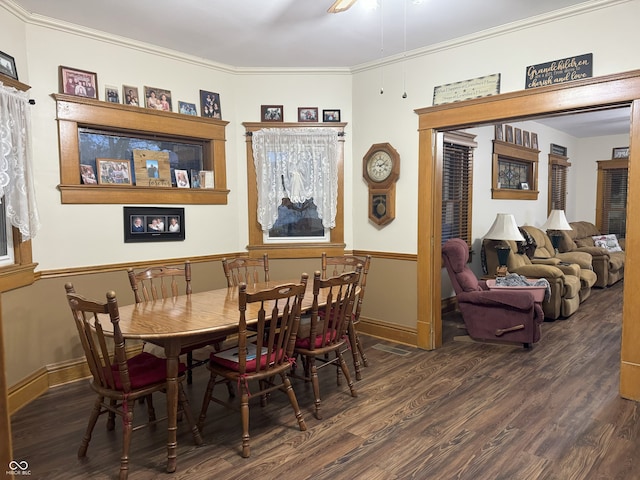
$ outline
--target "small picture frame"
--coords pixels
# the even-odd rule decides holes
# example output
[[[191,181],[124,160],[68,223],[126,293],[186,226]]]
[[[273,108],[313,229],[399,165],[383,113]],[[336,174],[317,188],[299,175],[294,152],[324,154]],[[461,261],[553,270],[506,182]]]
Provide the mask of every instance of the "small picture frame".
[[[145,86],[144,89],[145,103],[145,107],[147,108],[164,111],[172,111],[172,107],[171,92],[168,90],[152,87]]]
[[[522,146],[523,144],[522,129],[516,127],[514,130],[515,144],[518,145]]]
[[[122,88],[123,103],[127,105],[134,106],[140,106],[138,88],[133,86],[123,85]]]
[[[550,152],[551,154],[560,156],[567,157],[567,147],[552,143],[550,145]]]
[[[102,185],[132,185],[130,162],[126,160],[103,158],[97,158],[96,162],[98,174],[98,183]]]
[[[119,92],[119,91],[118,87],[112,86],[105,86],[105,99],[107,102],[114,103],[120,103]]]
[[[197,112],[195,103],[191,103],[180,101],[178,102],[179,108],[179,113],[187,115],[197,116]]]
[[[323,110],[323,122],[340,122],[340,110],[332,109],[334,110]]]
[[[629,157],[629,147],[614,147],[612,151],[612,159],[628,159]]]
[[[284,117],[282,105],[261,105],[261,122],[284,122],[283,117]]]
[[[504,132],[503,125],[501,124],[497,124],[494,126],[495,132],[495,140],[502,141],[504,141]]]
[[[188,170],[178,169],[174,169],[174,173],[176,182],[176,186],[179,188],[190,188],[189,175],[187,171]]]
[[[202,170],[199,172],[200,180],[200,188],[207,189],[211,189],[215,188],[214,174],[214,170]]]
[[[92,165],[82,164],[80,166],[80,171],[83,184],[97,184],[97,179],[95,175],[94,168]]]
[[[1,51],[0,52],[0,73],[16,80],[18,80],[17,70],[14,57],[11,56]]]
[[[197,189],[201,188],[200,181],[200,171],[196,169],[191,169],[191,179],[190,177],[191,183],[191,188]]]
[[[166,208],[125,206],[123,209],[124,231],[124,243],[147,242],[178,241],[185,241],[185,225],[184,208]]]
[[[201,116],[207,118],[222,119],[221,112],[221,107],[220,96],[218,93],[202,90],[200,90],[200,96]]]
[[[318,122],[318,107],[298,107],[298,122]]]
[[[98,90],[97,73],[86,71],[64,66],[59,66],[60,93],[82,97],[98,99]]]
[[[523,131],[522,136],[523,134],[523,146],[527,148],[531,148],[530,133],[529,131]]]
[[[509,143],[514,143],[513,128],[511,125],[505,125],[505,141]]]
[[[532,131],[531,136],[531,148],[535,150],[537,150],[539,149],[538,142],[538,137],[537,133],[533,133]]]
[[[529,190],[529,186],[528,182],[520,182],[519,187],[520,185],[520,189],[525,190]]]

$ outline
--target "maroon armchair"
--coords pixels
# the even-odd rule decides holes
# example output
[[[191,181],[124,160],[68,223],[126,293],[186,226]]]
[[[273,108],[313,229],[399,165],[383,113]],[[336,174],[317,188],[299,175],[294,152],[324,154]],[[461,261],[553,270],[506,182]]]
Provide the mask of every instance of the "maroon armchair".
[[[505,341],[523,343],[526,348],[540,339],[541,325],[544,319],[544,314],[540,303],[536,303],[532,294],[526,291],[489,290],[484,281],[479,281],[468,266],[469,248],[464,240],[457,238],[447,240],[442,249],[442,259],[456,294],[458,305],[470,337],[480,340]]]

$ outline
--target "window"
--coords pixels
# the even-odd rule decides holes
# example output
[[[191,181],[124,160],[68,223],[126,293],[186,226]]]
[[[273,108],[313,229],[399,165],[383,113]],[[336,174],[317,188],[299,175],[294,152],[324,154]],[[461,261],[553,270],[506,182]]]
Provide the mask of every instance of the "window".
[[[538,158],[538,150],[494,139],[493,144],[492,199],[511,199],[534,200],[538,198],[537,170]]]
[[[460,238],[466,241],[468,245],[472,244],[471,231],[472,179],[474,149],[477,145],[474,135],[461,132],[447,132],[444,134],[443,155],[442,192],[442,244],[451,238]]]
[[[330,255],[340,255],[344,253],[343,172],[343,132],[345,123],[334,123],[329,127],[325,125],[313,126],[305,124],[244,123],[247,133],[247,164],[249,235],[249,244],[247,248],[252,256],[267,253],[274,258],[289,258],[317,256],[324,252]],[[314,177],[316,181],[308,182],[308,176],[312,173],[304,170],[310,164],[304,161],[296,166],[296,170],[303,178],[298,185],[288,170],[291,158],[301,159],[300,153],[306,148],[283,149],[263,148],[261,138],[257,140],[253,138],[254,132],[265,129],[312,130],[320,129],[331,129],[337,138],[335,157],[338,161],[332,166],[336,170],[329,176]],[[317,189],[335,175],[337,179],[337,190],[331,195],[335,195],[335,207],[327,207],[333,200]],[[272,179],[271,199],[261,198],[258,193],[258,178],[262,181],[267,173]],[[262,165],[257,173],[254,158],[254,148],[259,148],[263,152]],[[327,212],[335,208],[335,226],[328,228],[327,223],[330,219]],[[280,173],[267,172],[271,168]],[[305,190],[303,194],[295,194],[301,190]],[[264,231],[262,221],[266,227]]]
[[[567,186],[567,179],[568,169],[571,165],[567,157],[554,154],[549,154],[549,166],[548,213],[552,210],[566,210]]]
[[[624,238],[626,234],[626,210],[628,187],[628,159],[616,160],[598,161],[597,190],[596,221],[596,225],[600,232],[616,234],[619,238]]]

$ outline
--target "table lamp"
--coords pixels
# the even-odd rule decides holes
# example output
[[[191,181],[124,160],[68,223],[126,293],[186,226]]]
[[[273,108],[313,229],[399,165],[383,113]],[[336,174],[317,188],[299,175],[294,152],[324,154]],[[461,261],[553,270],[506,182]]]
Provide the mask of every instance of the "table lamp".
[[[557,231],[562,230],[572,230],[572,228],[567,221],[563,210],[551,210],[548,218],[544,224],[540,228],[547,231],[552,230],[553,232],[549,234],[553,246],[556,254],[558,253],[559,244],[562,236],[563,235]]]
[[[525,241],[519,230],[514,217],[512,214],[498,213],[494,222],[484,238],[492,240],[504,240]],[[507,262],[510,250],[510,245],[500,244],[496,246],[499,265],[496,270],[496,276],[505,276],[508,274],[507,267]]]

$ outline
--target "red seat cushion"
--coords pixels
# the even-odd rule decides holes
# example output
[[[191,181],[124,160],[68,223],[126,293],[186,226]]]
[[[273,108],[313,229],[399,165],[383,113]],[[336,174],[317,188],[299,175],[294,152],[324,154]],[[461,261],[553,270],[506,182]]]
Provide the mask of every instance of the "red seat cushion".
[[[166,359],[158,357],[148,352],[143,352],[127,360],[128,369],[131,385],[131,389],[136,389],[159,383],[166,381]],[[119,373],[118,364],[114,364],[110,366],[113,373],[115,386],[116,390],[123,390],[122,384]],[[183,374],[187,368],[183,363],[179,363],[179,374]]]
[[[310,343],[309,337],[296,338],[295,348],[309,349]],[[321,346],[323,342],[323,336],[321,333],[320,335],[316,335],[314,345],[317,348]],[[325,333],[326,342],[328,342],[332,339],[332,334],[336,333],[335,330],[328,330],[326,334]]]
[[[217,351],[210,354],[210,361],[215,364],[219,365],[230,370],[239,371],[239,363],[236,361],[216,356]],[[257,357],[250,360],[247,360],[245,364],[245,372],[255,372],[257,367]],[[285,354],[284,350],[280,350],[280,357],[278,358],[278,353],[275,351],[271,353],[272,363],[283,358]],[[268,358],[266,354],[260,356],[261,361],[260,364],[262,370],[267,366]]]

